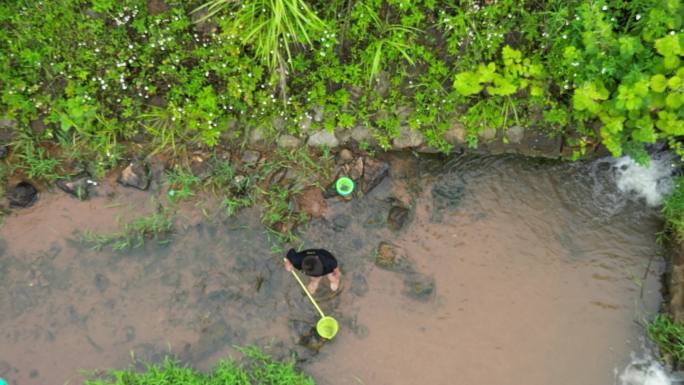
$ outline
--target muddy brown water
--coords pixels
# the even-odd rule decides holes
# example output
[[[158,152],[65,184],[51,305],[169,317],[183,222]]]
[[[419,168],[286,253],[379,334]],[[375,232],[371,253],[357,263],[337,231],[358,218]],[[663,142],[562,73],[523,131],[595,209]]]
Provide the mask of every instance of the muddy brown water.
[[[303,245],[328,248],[340,259],[344,275],[341,293],[331,293],[323,284],[317,295],[324,310],[337,318],[342,328],[334,341],[321,347],[317,355],[299,344],[301,334],[316,322],[316,314],[293,279],[281,267],[282,254],[260,225],[258,210],[248,209],[229,219],[218,215],[202,216],[202,206],[187,204],[178,211],[176,233],[168,244],[149,243],[132,251],[93,250],[78,241],[79,231],[89,228],[101,231],[115,231],[118,218],[131,218],[154,209],[163,190],[154,184],[150,193],[106,185],[107,193],[83,203],[57,192],[43,194],[35,206],[7,217],[0,230],[0,375],[14,384],[80,384],[85,370],[130,366],[132,361],[157,360],[169,353],[204,370],[235,350],[234,346],[258,344],[279,358],[295,354],[303,360],[302,368],[324,385],[369,384],[615,384],[616,375],[643,346],[644,329],[639,323],[657,312],[663,262],[654,236],[662,224],[655,212],[637,199],[616,191],[611,161],[576,164],[531,161],[513,157],[459,158],[446,163],[403,156],[392,158],[391,176],[366,196],[347,201],[330,198],[325,216],[300,229]],[[401,258],[397,268],[387,269],[374,265],[374,252],[380,241],[391,242]],[[402,230],[389,230],[386,218],[392,206],[410,199],[413,207]]]

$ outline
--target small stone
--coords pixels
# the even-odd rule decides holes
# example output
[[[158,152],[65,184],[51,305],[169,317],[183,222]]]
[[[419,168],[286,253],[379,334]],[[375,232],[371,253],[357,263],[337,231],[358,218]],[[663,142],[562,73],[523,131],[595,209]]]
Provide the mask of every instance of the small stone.
[[[478,135],[482,140],[486,141],[490,141],[496,138],[497,132],[497,130],[493,128],[486,128],[478,133]]]
[[[31,378],[35,378],[39,377],[39,373],[38,370],[35,369],[31,369],[29,373],[29,377]]]
[[[98,273],[97,273],[95,277],[95,285],[99,292],[103,293],[107,290],[110,285],[110,281],[104,274]]]
[[[150,181],[149,169],[146,163],[139,160],[135,160],[128,165],[122,172],[117,181],[123,186],[136,188],[140,190],[145,190],[149,187]]]
[[[406,275],[404,282],[406,295],[414,299],[421,301],[427,301],[432,297],[435,291],[435,282],[434,278],[417,272],[413,272]]]
[[[325,146],[329,148],[333,148],[338,146],[339,142],[334,133],[330,132],[326,130],[322,130],[315,133],[308,138],[307,144],[312,147],[321,147]]]
[[[425,139],[423,134],[419,131],[411,129],[407,127],[402,127],[399,137],[393,139],[393,149],[398,150],[409,148],[418,147],[423,144]]]
[[[389,169],[389,165],[386,162],[367,157],[364,160],[363,180],[362,189],[364,193],[368,193],[370,191],[380,183],[388,173]]]
[[[27,181],[20,182],[6,194],[9,201],[11,207],[21,208],[25,208],[31,206],[37,199],[38,193],[36,188]]]
[[[353,153],[348,149],[345,148],[340,151],[339,156],[340,159],[345,162],[351,161],[353,158]]]
[[[278,146],[282,148],[296,148],[300,147],[301,143],[300,139],[291,135],[282,135],[278,138],[277,142]]]
[[[357,158],[355,162],[353,164],[349,171],[349,176],[354,180],[361,180],[359,179],[363,176],[364,170],[364,165],[363,158]]]
[[[452,126],[450,130],[445,133],[444,139],[449,143],[454,145],[457,144],[461,144],[465,143],[466,137],[466,130],[460,123],[456,122]]]
[[[255,165],[261,158],[261,153],[257,151],[251,150],[245,150],[242,155],[241,160],[242,163],[246,165]]]
[[[9,153],[9,147],[6,145],[0,145],[0,160],[6,158]]]
[[[90,194],[89,187],[97,185],[97,183],[91,180],[88,175],[82,175],[70,180],[59,180],[55,183],[61,190],[81,200],[87,200]]]
[[[523,127],[519,126],[511,126],[506,132],[506,138],[507,136],[509,142],[514,144],[518,144],[519,143],[523,140],[525,134],[525,130]]]
[[[395,231],[399,231],[405,224],[409,216],[410,211],[407,208],[399,206],[393,206],[389,212],[387,221],[388,225],[391,229]]]

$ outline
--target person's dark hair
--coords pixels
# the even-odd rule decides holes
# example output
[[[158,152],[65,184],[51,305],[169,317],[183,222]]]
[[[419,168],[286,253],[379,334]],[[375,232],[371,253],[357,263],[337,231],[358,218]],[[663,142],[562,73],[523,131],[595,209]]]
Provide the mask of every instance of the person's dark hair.
[[[302,261],[302,271],[310,276],[320,276],[323,272],[323,265],[319,258],[315,255],[311,255],[306,257]]]

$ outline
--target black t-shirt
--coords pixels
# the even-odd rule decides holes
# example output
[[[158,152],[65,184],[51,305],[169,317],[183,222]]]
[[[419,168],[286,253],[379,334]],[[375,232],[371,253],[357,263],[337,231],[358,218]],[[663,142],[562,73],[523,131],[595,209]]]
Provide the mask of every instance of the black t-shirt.
[[[305,257],[313,255],[318,257],[323,266],[323,272],[319,275],[311,275],[314,276],[323,276],[332,273],[338,265],[336,258],[328,251],[323,249],[310,249],[297,252],[292,248],[287,254],[287,258],[296,269],[301,270],[302,266],[302,262]]]

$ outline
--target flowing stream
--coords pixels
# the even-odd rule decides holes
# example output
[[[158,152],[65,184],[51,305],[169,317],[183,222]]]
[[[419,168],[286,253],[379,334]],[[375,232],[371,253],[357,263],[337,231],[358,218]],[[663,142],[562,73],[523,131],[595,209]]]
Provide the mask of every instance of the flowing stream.
[[[103,182],[99,196],[83,203],[60,193],[45,193],[35,206],[7,217],[0,230],[0,375],[15,385],[81,383],[84,370],[129,366],[132,361],[157,360],[170,353],[205,370],[222,357],[236,353],[234,346],[258,344],[277,357],[298,356],[304,369],[322,385],[459,384],[670,385],[668,374],[653,360],[643,325],[660,308],[660,278],[665,265],[655,237],[662,225],[658,210],[663,194],[671,188],[672,159],[662,154],[646,170],[623,158],[571,164],[510,157],[458,157],[447,161],[419,159],[405,154],[390,157],[390,175],[368,195],[350,201],[328,198],[326,214],[300,229],[304,247],[325,247],[338,256],[344,273],[341,291],[332,294],[324,282],[316,295],[324,310],[339,320],[342,329],[333,341],[322,345],[308,335],[317,315],[293,279],[281,268],[281,254],[261,225],[257,209],[248,209],[231,218],[213,214],[214,206],[189,203],[179,208],[178,230],[169,243],[150,242],[132,251],[92,250],[78,240],[82,230],[115,231],[118,218],[130,218],[155,209],[160,191],[138,192]],[[375,263],[380,241],[391,249],[394,264],[381,267]],[[401,201],[413,204],[408,214],[394,207]]]

